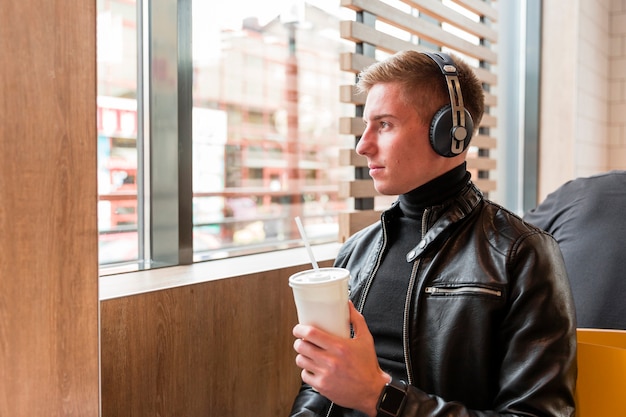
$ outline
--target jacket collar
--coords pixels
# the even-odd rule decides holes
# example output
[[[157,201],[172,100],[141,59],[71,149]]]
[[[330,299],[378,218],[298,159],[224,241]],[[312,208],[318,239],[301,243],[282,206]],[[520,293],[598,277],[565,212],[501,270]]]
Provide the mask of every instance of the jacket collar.
[[[439,205],[429,207],[425,208],[422,223],[426,228],[426,232],[418,244],[411,250],[407,253],[406,258],[407,262],[412,262],[420,256],[436,241],[447,236],[453,225],[462,220],[470,214],[483,199],[481,191],[475,186],[470,179],[461,192],[451,199]],[[383,227],[385,227],[386,219],[395,218],[401,213],[397,201],[382,215],[383,223]]]

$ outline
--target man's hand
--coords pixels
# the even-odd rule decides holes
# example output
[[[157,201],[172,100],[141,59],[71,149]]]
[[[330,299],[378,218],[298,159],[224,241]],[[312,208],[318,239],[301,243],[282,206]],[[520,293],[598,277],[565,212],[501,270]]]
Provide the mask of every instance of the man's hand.
[[[299,324],[294,327],[293,334],[297,339],[294,343],[294,348],[297,353],[296,363],[302,370],[301,376],[304,382],[310,385],[323,395],[340,406],[359,410],[373,417],[376,415],[376,405],[380,394],[386,383],[390,380],[390,376],[380,369],[374,347],[373,338],[363,317],[350,302],[350,319],[355,336],[349,340],[328,333],[315,327]]]

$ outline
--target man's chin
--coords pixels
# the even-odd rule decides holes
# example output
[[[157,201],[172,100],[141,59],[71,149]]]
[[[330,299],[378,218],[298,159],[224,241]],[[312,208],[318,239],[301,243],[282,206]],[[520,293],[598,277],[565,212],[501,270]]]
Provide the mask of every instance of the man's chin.
[[[382,195],[388,196],[393,195],[397,195],[397,193],[393,192],[393,190],[388,187],[385,186],[385,184],[378,183],[374,180],[374,187],[377,192]]]

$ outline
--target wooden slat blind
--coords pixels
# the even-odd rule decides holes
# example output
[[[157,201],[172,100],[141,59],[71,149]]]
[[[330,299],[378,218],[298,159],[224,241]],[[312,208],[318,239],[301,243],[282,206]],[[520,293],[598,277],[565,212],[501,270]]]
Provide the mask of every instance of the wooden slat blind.
[[[497,43],[497,31],[495,27],[498,16],[495,0],[401,0],[395,6],[379,0],[341,0],[341,5],[356,12],[356,21],[341,21],[340,29],[341,37],[355,43],[355,53],[343,53],[340,59],[341,70],[355,74],[376,61],[379,53],[392,54],[400,50],[411,49],[420,51],[441,50],[458,54],[467,58],[468,63],[475,65],[475,72],[485,88],[485,112],[479,130],[472,140],[470,151],[468,155],[468,168],[472,173],[474,182],[486,193],[496,190],[496,181],[490,178],[490,172],[496,168],[496,162],[490,151],[496,148],[497,138],[491,135],[498,122],[495,113],[497,98],[492,87],[497,84],[497,76],[491,68],[497,64],[497,54],[493,46]],[[354,167],[355,179],[340,185],[340,195],[353,200],[354,206],[339,217],[339,241],[344,241],[355,232],[378,219],[381,208],[375,206],[376,192],[371,179],[365,173],[367,169],[365,158],[358,156],[353,149],[344,149],[340,155],[341,165]],[[354,135],[356,144],[364,130],[361,116],[366,96],[357,94],[354,85],[345,85],[340,88],[340,101],[355,105],[355,117],[340,118],[339,129],[341,134]],[[394,31],[385,30],[375,22],[381,22]]]

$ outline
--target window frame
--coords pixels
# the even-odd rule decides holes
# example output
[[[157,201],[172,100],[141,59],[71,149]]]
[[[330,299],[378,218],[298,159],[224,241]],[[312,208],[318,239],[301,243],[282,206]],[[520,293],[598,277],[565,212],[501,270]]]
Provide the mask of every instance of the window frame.
[[[193,264],[206,261],[215,262],[214,258],[205,258],[194,252],[194,203],[192,146],[193,142],[194,78],[192,10],[193,0],[136,0],[137,48],[136,96],[137,114],[137,179],[136,193],[137,219],[137,258],[99,265],[99,275],[103,276],[168,267]],[[270,250],[277,250],[301,246],[300,240],[292,238],[279,242]],[[235,247],[229,256],[240,257],[254,249]],[[315,245],[333,240],[326,235],[323,239],[310,241]],[[265,253],[270,249],[263,246],[259,253]]]

